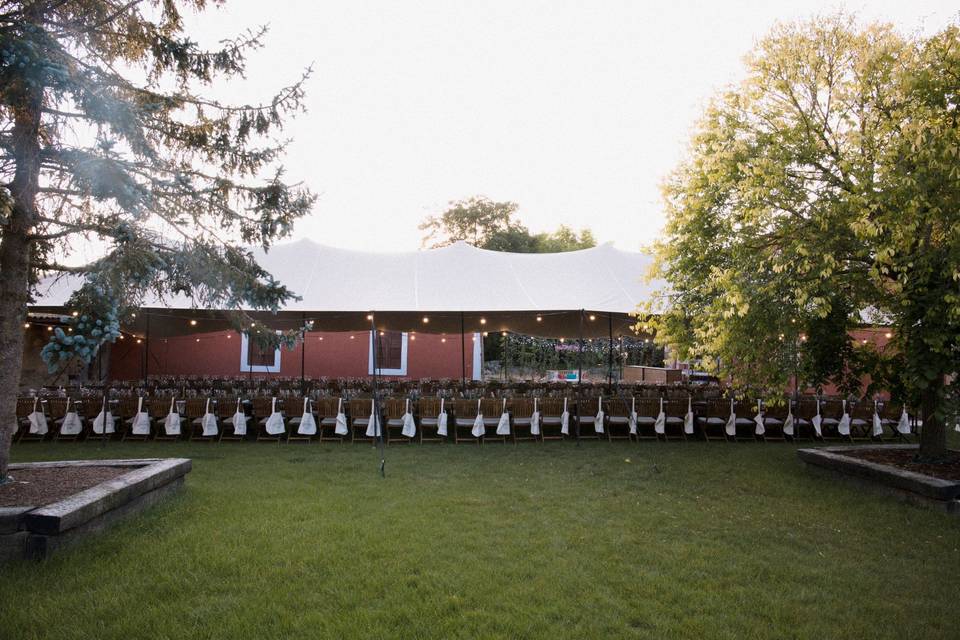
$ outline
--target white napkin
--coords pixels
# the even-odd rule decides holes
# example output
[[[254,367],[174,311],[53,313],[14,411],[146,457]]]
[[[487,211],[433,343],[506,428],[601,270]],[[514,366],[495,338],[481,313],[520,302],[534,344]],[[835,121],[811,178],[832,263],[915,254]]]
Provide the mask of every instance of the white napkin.
[[[405,412],[403,416],[403,422],[402,435],[409,438],[413,438],[416,433],[416,427],[413,415],[410,410],[410,400],[406,398]]]
[[[170,408],[168,414],[164,420],[164,431],[166,435],[175,436],[179,436],[181,432],[181,422],[179,413],[175,411],[175,398],[171,398]]]

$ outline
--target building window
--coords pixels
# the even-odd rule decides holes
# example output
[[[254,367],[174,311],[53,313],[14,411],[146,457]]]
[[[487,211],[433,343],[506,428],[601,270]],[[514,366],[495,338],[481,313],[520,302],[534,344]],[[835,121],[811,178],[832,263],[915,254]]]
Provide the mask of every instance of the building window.
[[[265,348],[250,340],[245,332],[241,337],[241,348],[240,369],[241,373],[280,373],[281,351],[279,347],[275,349]]]
[[[372,375],[374,371],[374,349],[375,343],[379,348],[376,355],[378,375],[386,375],[403,376],[407,375],[407,333],[395,331],[384,331],[382,335],[375,336],[374,332],[370,332],[368,367],[368,374]]]

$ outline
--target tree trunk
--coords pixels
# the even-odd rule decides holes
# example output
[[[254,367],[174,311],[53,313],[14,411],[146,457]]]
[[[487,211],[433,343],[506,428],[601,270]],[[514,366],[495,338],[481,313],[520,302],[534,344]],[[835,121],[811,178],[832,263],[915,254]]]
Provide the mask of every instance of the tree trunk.
[[[32,243],[30,235],[37,218],[36,203],[40,169],[40,128],[43,88],[34,83],[12,87],[10,93],[14,97],[9,107],[13,114],[12,145],[16,167],[13,179],[9,186],[12,204],[0,241],[0,481],[6,479],[13,428],[16,422],[16,403],[20,381],[24,340],[24,325],[27,315],[27,304],[29,295]],[[40,11],[40,3],[36,3],[28,18]]]
[[[944,460],[948,455],[946,423],[937,415],[937,411],[941,396],[941,385],[931,385],[923,394],[921,398],[921,413],[923,422],[920,437],[920,445],[916,460],[927,462],[936,462]]]

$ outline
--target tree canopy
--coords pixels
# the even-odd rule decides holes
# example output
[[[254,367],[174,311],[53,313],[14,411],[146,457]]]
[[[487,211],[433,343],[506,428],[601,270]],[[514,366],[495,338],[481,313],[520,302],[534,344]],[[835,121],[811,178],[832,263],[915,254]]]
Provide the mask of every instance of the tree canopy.
[[[490,250],[521,253],[540,253],[561,252],[589,248],[597,244],[590,229],[583,229],[579,233],[562,224],[555,232],[534,234],[514,216],[520,206],[513,202],[495,202],[482,196],[474,196],[467,199],[449,203],[448,207],[441,215],[428,217],[418,228],[426,232],[423,244],[435,247],[445,246],[457,241],[465,241],[478,247]]]
[[[210,4],[204,0],[0,0],[0,298],[0,355],[7,364],[0,378],[0,472],[3,478],[21,362],[22,327],[32,286],[44,275],[78,274],[85,282],[69,303],[77,313],[70,336],[58,330],[42,354],[52,370],[75,358],[89,362],[103,343],[117,338],[120,318],[150,295],[184,294],[203,307],[237,310],[236,325],[248,322],[239,308],[274,309],[293,296],[290,291],[258,266],[247,246],[266,247],[291,231],[295,220],[310,211],[315,197],[303,186],[286,184],[279,164],[286,142],[277,139],[286,118],[302,110],[303,83],[309,71],[260,103],[228,104],[208,95],[216,79],[237,79],[243,76],[247,54],[263,45],[264,28],[206,50],[184,32],[183,11],[203,11]],[[98,258],[83,265],[76,261],[76,249],[80,243],[104,248]],[[275,333],[264,331],[264,340],[275,340]]]
[[[660,340],[673,346],[685,358],[704,358],[740,384],[778,392],[798,369],[810,383],[842,382],[853,373],[896,371],[895,380],[884,374],[894,395],[923,411],[922,454],[933,458],[945,453],[944,419],[955,409],[956,387],[945,383],[959,368],[960,307],[960,30],[954,25],[929,38],[905,36],[886,24],[860,25],[852,16],[836,15],[775,27],[746,59],[747,79],[713,99],[696,128],[689,158],[664,185],[669,224],[659,248],[656,272],[669,286],[651,307],[665,310],[656,323]],[[892,327],[892,347],[881,353],[850,343],[849,329],[871,321]]]

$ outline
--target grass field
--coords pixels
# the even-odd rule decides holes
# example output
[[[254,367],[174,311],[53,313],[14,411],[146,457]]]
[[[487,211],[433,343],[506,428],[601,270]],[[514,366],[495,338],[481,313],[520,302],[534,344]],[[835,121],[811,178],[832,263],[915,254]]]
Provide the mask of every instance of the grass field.
[[[0,569],[0,638],[125,638],[857,638],[958,638],[956,604],[960,589],[960,519],[906,505],[805,468],[788,444],[558,443],[541,445],[392,447],[388,449],[387,479],[380,479],[376,454],[369,446],[236,444],[26,444],[14,447],[15,460],[182,456],[195,460],[184,493],[41,564],[21,563]]]

